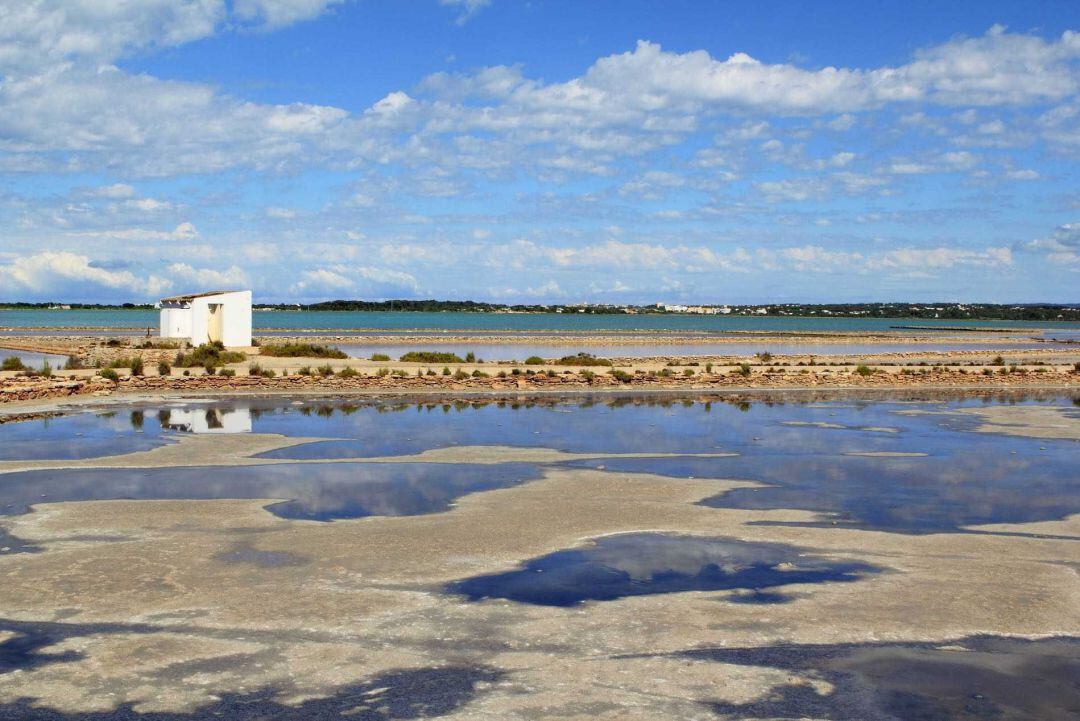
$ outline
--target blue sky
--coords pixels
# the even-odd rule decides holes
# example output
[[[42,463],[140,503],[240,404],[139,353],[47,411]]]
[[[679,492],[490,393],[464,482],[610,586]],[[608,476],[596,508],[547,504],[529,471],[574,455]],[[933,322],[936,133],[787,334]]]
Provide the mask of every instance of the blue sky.
[[[513,302],[711,302],[932,300],[1080,302],[1080,7],[1074,2],[771,2],[412,0],[192,0],[0,2],[0,300],[148,300],[166,293],[251,286],[262,301],[411,297],[467,298]]]

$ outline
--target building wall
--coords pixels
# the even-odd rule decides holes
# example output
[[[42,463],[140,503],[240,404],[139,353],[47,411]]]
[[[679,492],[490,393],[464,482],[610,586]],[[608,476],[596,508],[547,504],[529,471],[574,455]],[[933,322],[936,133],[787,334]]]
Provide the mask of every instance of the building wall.
[[[179,338],[187,338],[194,346],[209,342],[209,320],[211,303],[223,305],[222,341],[226,347],[250,347],[252,342],[252,300],[250,291],[239,291],[192,299],[188,309],[163,306],[161,310],[161,321],[162,337]]]
[[[191,313],[190,309],[177,306],[162,306],[160,316],[160,337],[165,338],[172,338],[191,339]]]

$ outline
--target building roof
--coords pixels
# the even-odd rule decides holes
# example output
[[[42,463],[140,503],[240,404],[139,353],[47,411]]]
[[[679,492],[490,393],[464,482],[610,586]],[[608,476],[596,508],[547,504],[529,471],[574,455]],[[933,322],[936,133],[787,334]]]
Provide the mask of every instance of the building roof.
[[[231,291],[214,291],[181,295],[163,298],[158,302],[163,303],[183,303],[190,302],[195,299],[232,293],[241,292],[242,291],[229,290]]]

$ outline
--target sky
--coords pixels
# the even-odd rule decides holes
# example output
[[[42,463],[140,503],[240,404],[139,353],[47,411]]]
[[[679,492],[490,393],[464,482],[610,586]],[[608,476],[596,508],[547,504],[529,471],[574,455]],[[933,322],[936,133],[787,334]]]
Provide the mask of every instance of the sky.
[[[258,302],[407,298],[471,299],[511,303],[725,303],[885,301],[1080,302],[1080,3],[1070,2],[880,2],[557,0],[0,0],[0,301],[142,302],[173,293],[251,287]]]

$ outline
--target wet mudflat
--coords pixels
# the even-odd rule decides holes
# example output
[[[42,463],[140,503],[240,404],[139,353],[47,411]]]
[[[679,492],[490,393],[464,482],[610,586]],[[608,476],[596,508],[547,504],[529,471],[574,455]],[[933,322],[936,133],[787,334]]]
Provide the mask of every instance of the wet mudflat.
[[[1072,397],[1052,395],[1037,397],[835,399],[811,402],[645,397],[439,402],[259,398],[117,403],[68,416],[0,428],[0,719],[192,719],[591,718],[1056,719],[1076,716],[1080,622],[1080,446],[1069,429],[1080,422]],[[12,464],[52,458],[55,467],[21,470]]]

